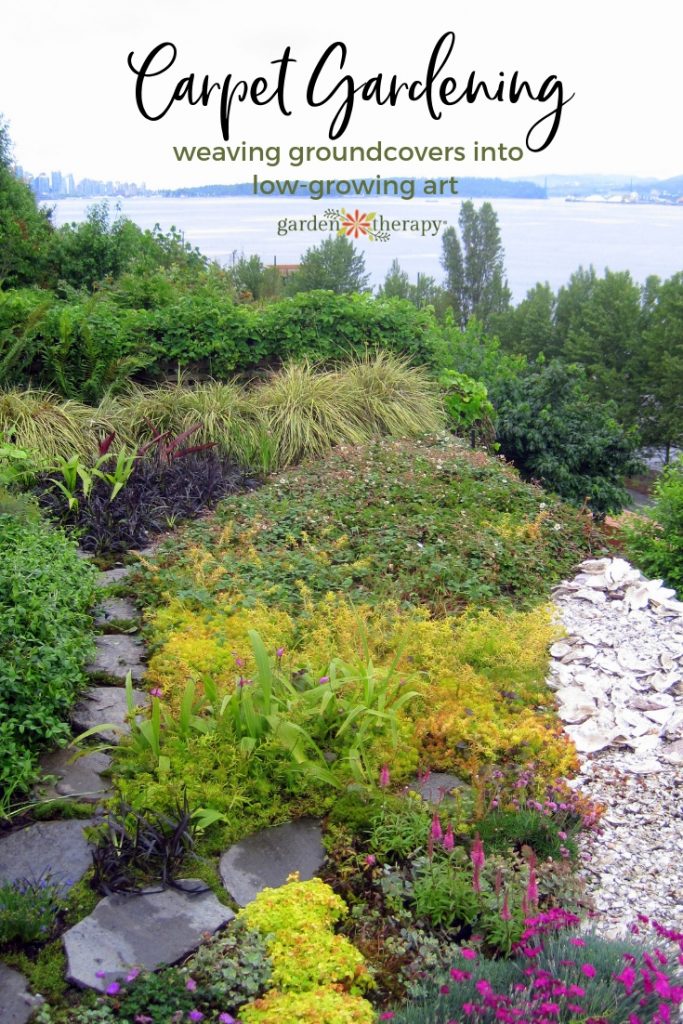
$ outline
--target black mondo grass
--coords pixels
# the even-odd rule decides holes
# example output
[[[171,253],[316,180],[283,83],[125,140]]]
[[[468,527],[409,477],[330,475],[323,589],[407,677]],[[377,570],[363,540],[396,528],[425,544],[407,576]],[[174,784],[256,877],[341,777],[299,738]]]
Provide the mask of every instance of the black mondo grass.
[[[156,883],[161,889],[174,888],[189,891],[177,881],[177,874],[189,858],[198,858],[194,851],[195,825],[185,796],[172,816],[147,808],[137,811],[125,803],[120,803],[115,811],[110,811],[105,820],[102,833],[92,851],[94,872],[93,887],[103,894],[150,892],[149,885]],[[206,891],[202,888],[193,891]]]

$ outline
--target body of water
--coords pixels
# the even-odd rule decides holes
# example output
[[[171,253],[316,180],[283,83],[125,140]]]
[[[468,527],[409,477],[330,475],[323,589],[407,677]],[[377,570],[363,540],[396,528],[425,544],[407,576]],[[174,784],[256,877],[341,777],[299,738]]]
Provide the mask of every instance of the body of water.
[[[683,206],[570,203],[560,199],[540,200],[495,199],[491,201],[498,216],[505,253],[506,270],[514,301],[518,303],[535,283],[547,280],[556,291],[578,267],[593,264],[598,272],[626,270],[641,284],[652,273],[664,279],[683,269]],[[323,218],[327,207],[345,207],[376,212],[388,220],[442,221],[456,226],[460,204],[459,199],[403,200],[394,198],[352,199],[275,199],[255,197],[187,198],[138,197],[109,201],[112,208],[120,201],[121,212],[143,228],[152,228],[157,222],[165,232],[173,226],[182,231],[186,240],[211,258],[227,265],[240,256],[258,254],[265,263],[297,263],[305,250],[329,236],[329,232],[299,231],[278,235],[278,221]],[[371,241],[361,237],[355,244],[364,253],[373,286],[381,283],[393,259],[397,259],[414,282],[419,272],[433,276],[440,283],[444,275],[440,264],[442,224],[437,235],[393,231],[388,242]],[[86,210],[96,200],[70,199],[55,202],[53,220],[56,225],[85,219]]]

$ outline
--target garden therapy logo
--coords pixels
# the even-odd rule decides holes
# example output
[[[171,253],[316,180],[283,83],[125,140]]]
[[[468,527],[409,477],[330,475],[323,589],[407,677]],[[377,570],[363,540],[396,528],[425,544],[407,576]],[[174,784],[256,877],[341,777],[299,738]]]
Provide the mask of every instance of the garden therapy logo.
[[[343,208],[337,209],[326,209],[322,217],[315,214],[307,218],[280,218],[277,222],[277,234],[282,237],[292,233],[335,233],[340,236],[371,241],[387,242],[391,237],[393,231],[416,234],[422,237],[435,237],[448,223],[446,219],[410,218],[387,218],[376,212],[363,212],[357,209],[352,211]]]

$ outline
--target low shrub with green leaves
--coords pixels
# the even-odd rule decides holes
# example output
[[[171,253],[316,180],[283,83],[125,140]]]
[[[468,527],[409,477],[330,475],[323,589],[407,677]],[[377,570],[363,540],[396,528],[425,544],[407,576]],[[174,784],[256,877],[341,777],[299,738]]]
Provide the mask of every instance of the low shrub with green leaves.
[[[44,876],[38,879],[24,879],[0,885],[0,946],[14,942],[25,943],[44,942],[48,941],[55,928],[55,918],[63,907],[60,886],[51,880],[50,876]]]
[[[683,454],[666,467],[654,487],[653,494],[655,501],[654,507],[645,511],[628,523],[624,531],[624,537],[627,554],[648,576],[664,578],[666,583],[677,590],[680,596],[683,591]]]
[[[43,747],[57,744],[69,735],[68,712],[84,682],[83,666],[92,652],[92,621],[88,611],[94,590],[94,569],[78,557],[75,544],[61,533],[38,520],[23,520],[0,513],[0,793],[0,808],[6,808],[13,792],[26,789],[34,777],[37,754]]]

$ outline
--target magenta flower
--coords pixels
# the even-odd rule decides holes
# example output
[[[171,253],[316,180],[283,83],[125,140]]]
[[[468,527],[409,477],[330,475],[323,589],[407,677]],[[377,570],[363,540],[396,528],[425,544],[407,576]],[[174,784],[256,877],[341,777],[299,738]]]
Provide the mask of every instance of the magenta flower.
[[[386,763],[381,766],[379,781],[379,786],[382,788],[387,788],[390,784],[390,775],[388,766]]]
[[[276,657],[279,661],[282,658],[285,652],[285,648],[283,647],[278,647],[276,651]],[[220,1021],[220,1016],[219,1019]]]
[[[463,981],[471,979],[471,972],[467,971],[460,970],[455,968],[451,968],[449,973],[452,979],[456,981]]]
[[[507,889],[504,894],[503,904],[502,908],[500,912],[500,916],[502,920],[507,921],[511,920],[512,916],[509,907],[508,898],[508,894]]]
[[[370,867],[374,866],[376,863],[376,859],[375,855],[368,854],[365,859],[365,864]]]
[[[102,970],[98,970],[100,971],[95,972],[95,977],[101,979],[106,977],[106,972]]]
[[[631,967],[626,967],[620,974],[614,975],[614,979],[620,982],[625,988],[627,995],[631,995],[636,978],[636,971]]]
[[[223,1011],[218,1018],[219,1024],[236,1024],[236,1019],[229,1013]]]
[[[112,982],[105,990],[106,994],[112,996],[118,994],[120,991],[120,984],[117,982]]]
[[[460,952],[463,958],[468,960],[472,960],[476,959],[477,955],[476,951],[470,948],[461,948]]]
[[[129,973],[126,977],[126,982],[131,982],[135,980],[139,976],[140,972],[140,968],[132,968]]]
[[[441,985],[439,990],[441,995],[447,995],[450,993],[450,989],[448,985],[444,984],[442,985]]]
[[[586,944],[582,938],[574,937],[569,940],[571,944],[576,947],[584,947]]]
[[[204,1019],[204,1015],[201,1011],[197,1010],[192,1010],[188,1012],[188,1019],[191,1021],[196,1022],[200,1021]]]
[[[150,696],[158,698],[162,698],[164,693],[163,689],[158,687],[153,687],[149,692]]]
[[[438,814],[434,813],[431,825],[431,837],[435,842],[439,842],[443,837],[443,829]]]
[[[381,1013],[379,1017],[379,1020],[392,1020],[395,1016],[393,1012],[389,1011],[383,1013]]]
[[[581,967],[582,973],[587,977],[591,978],[595,977],[596,973],[596,969],[592,964],[588,963],[584,963]]]
[[[449,823],[443,838],[443,848],[448,852],[452,851],[455,844],[454,839],[454,835],[452,825]]]
[[[472,863],[475,867],[480,869],[484,867],[485,861],[484,847],[481,838],[477,835],[472,844],[471,853],[471,859]]]
[[[325,683],[329,682],[329,676],[323,676],[319,678],[319,682],[324,684]]]
[[[197,982],[191,977],[189,977],[186,982],[185,986],[186,990],[191,991],[195,991],[197,987]]]

